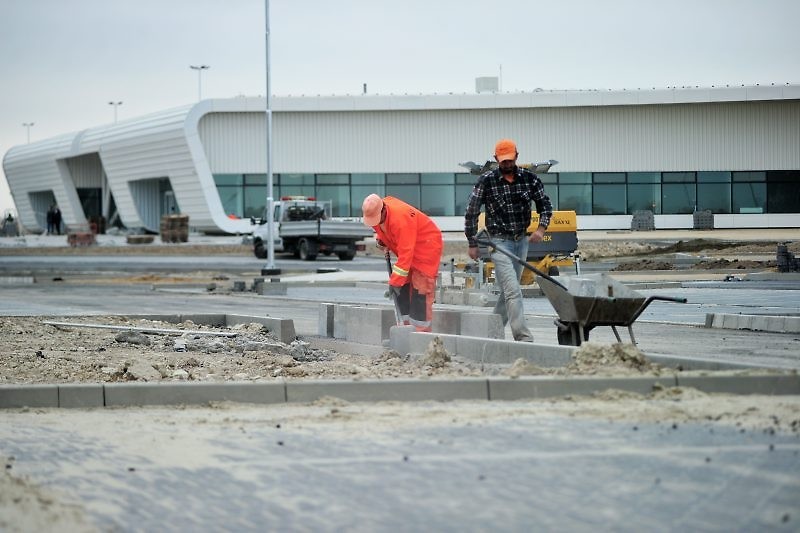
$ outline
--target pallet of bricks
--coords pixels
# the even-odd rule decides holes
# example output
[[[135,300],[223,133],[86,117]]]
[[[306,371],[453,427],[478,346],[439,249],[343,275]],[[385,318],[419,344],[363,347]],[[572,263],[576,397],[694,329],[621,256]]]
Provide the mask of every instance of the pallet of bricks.
[[[173,243],[188,242],[189,220],[189,215],[174,215],[163,215],[161,219],[160,230],[160,234],[162,242]]]

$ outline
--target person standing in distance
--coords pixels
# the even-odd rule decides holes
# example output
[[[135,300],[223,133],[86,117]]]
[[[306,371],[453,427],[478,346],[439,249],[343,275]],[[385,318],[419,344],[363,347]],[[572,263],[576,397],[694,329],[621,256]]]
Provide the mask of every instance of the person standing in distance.
[[[471,259],[478,260],[479,248],[475,239],[481,206],[485,206],[485,217],[486,229],[495,245],[523,260],[527,259],[529,242],[541,242],[549,225],[552,214],[552,206],[541,181],[533,172],[520,168],[516,164],[518,156],[516,144],[511,139],[501,139],[495,145],[495,158],[499,165],[497,169],[486,172],[479,177],[469,196],[465,214],[465,232],[469,245],[468,253]],[[522,294],[519,282],[523,266],[496,250],[490,254],[495,267],[495,277],[501,292],[493,312],[500,314],[504,326],[509,323],[515,340],[533,343],[533,335],[525,323]],[[531,221],[531,206],[534,202],[539,218],[539,226],[529,236],[526,231]]]
[[[443,248],[443,240],[441,230],[429,217],[414,207],[396,198],[388,196],[382,199],[376,194],[371,194],[364,199],[362,206],[364,223],[374,229],[379,248],[389,250],[396,255],[397,261],[393,266],[389,281],[390,289],[395,292],[401,317],[404,323],[415,326],[416,331],[431,332],[432,309],[436,284]]]

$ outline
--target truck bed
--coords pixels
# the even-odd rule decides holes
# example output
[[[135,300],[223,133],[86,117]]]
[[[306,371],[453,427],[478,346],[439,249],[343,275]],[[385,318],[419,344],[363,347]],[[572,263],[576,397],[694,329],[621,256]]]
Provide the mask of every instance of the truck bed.
[[[374,233],[372,229],[357,221],[335,220],[316,220],[312,221],[284,221],[280,223],[279,234],[281,238],[303,237],[334,238],[340,237],[362,239],[371,237]]]

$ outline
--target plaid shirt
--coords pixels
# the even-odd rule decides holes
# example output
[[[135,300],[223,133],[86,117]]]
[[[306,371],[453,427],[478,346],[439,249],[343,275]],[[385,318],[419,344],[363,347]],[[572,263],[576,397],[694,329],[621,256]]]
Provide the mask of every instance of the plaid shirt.
[[[541,181],[533,172],[517,167],[515,180],[512,184],[502,177],[499,169],[484,173],[478,179],[469,197],[465,215],[465,234],[471,246],[477,246],[475,239],[481,206],[485,204],[486,218],[486,227],[490,235],[508,235],[519,236],[525,233],[531,221],[531,202],[535,203],[539,219],[539,225],[548,228],[552,214],[552,206]]]

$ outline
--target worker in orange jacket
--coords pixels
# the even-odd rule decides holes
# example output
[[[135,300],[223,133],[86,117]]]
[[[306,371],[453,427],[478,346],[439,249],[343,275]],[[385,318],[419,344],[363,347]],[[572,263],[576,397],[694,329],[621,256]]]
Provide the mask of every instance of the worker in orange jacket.
[[[417,331],[431,332],[432,312],[436,282],[443,250],[443,240],[441,231],[429,217],[414,207],[396,198],[389,196],[382,199],[376,194],[371,194],[364,199],[362,206],[364,223],[375,230],[378,246],[382,249],[387,248],[396,255],[397,260],[393,266],[389,281],[390,288],[395,292],[401,317],[405,324],[414,325]]]

